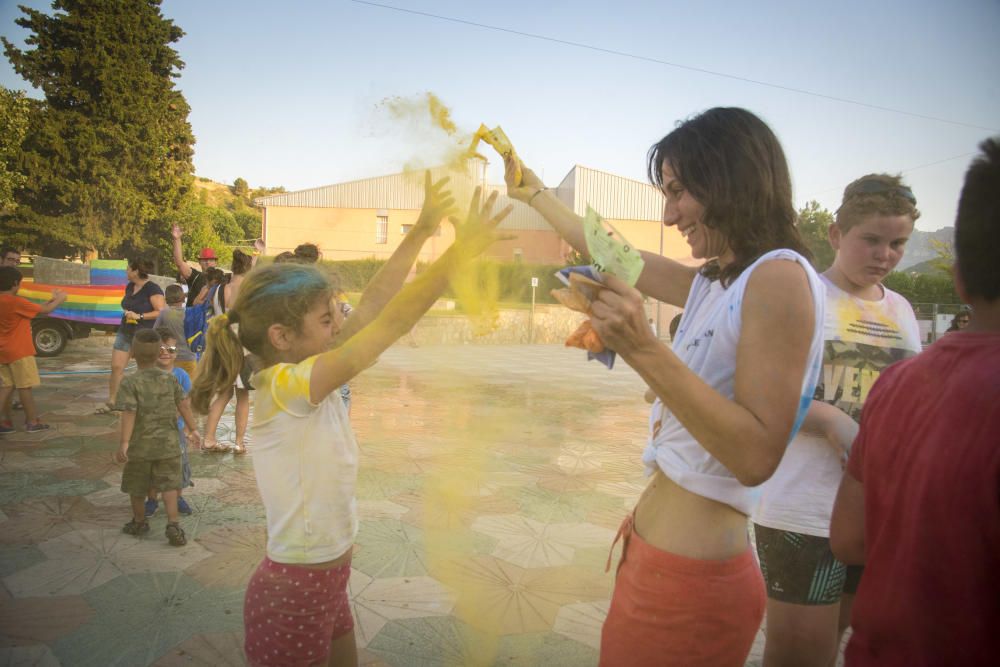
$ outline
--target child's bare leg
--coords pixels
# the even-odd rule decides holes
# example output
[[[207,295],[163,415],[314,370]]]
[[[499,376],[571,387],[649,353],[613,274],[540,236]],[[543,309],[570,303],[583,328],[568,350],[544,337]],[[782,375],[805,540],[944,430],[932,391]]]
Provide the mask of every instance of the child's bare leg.
[[[328,667],[355,667],[358,663],[357,648],[353,629],[343,635],[332,640],[329,657],[327,663]]]
[[[38,417],[37,408],[34,400],[32,391],[30,387],[18,389],[19,396],[22,404],[25,415],[26,423],[33,423],[37,421]]]
[[[233,395],[233,387],[228,389],[215,398],[215,399],[210,405],[205,426],[205,441],[215,443],[217,428],[225,409]]]
[[[250,407],[249,394],[249,390],[237,388],[235,391],[236,397],[235,422],[235,437],[237,445],[243,445],[247,428]]]
[[[12,399],[14,388],[12,385],[0,385],[0,405],[2,405],[2,411],[3,419],[8,421],[12,420]]]
[[[115,349],[112,351],[111,370],[109,381],[109,397],[108,402],[112,404],[116,401],[117,392],[123,377],[125,368],[130,358],[130,352]]]
[[[137,525],[146,522],[144,504],[145,500],[145,496],[138,496],[130,495],[130,499],[133,513],[133,520]]]
[[[170,491],[163,491],[162,494],[166,510],[168,523],[179,523],[178,503],[177,502],[179,494],[178,490],[172,490]]]
[[[151,487],[148,492],[147,497],[148,500],[155,501],[157,500],[157,491],[156,489]]]

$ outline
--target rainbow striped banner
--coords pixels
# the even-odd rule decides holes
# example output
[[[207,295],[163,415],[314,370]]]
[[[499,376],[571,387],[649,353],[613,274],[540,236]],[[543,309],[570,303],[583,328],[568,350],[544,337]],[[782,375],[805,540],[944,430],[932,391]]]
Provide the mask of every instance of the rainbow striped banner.
[[[38,304],[43,304],[50,300],[54,289],[60,289],[67,293],[67,300],[48,316],[91,324],[116,326],[120,324],[123,311],[120,304],[124,294],[124,286],[84,285],[72,285],[66,286],[35,283],[30,280],[23,280],[18,295]]]
[[[102,260],[96,259],[90,261],[90,285],[111,285],[124,286],[128,283],[126,272],[127,264],[127,260]]]

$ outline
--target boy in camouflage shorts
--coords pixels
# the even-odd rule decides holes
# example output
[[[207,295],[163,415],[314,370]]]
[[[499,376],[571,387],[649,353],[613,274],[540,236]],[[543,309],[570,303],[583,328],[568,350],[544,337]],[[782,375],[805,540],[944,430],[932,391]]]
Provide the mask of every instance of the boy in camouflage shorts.
[[[178,492],[182,485],[182,458],[177,432],[176,417],[178,410],[185,421],[187,437],[197,443],[196,423],[186,395],[173,375],[156,368],[155,364],[161,343],[159,335],[149,329],[137,331],[132,346],[138,370],[123,380],[117,395],[116,409],[122,411],[120,447],[114,456],[117,462],[124,463],[121,490],[130,495],[133,519],[122,528],[124,533],[139,536],[149,532],[144,505],[148,490],[154,487],[162,492],[168,520],[165,535],[172,546],[183,546],[186,542],[185,534],[178,522]]]

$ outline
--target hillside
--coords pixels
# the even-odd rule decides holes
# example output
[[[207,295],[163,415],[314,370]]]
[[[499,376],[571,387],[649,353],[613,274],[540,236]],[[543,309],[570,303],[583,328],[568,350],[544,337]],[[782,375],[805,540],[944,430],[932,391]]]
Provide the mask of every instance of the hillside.
[[[937,257],[937,252],[931,242],[932,240],[944,242],[951,245],[954,238],[954,227],[945,227],[931,232],[925,232],[915,229],[907,243],[904,258],[897,267],[897,271],[909,271],[914,270],[921,273],[929,272],[923,265],[930,260]]]

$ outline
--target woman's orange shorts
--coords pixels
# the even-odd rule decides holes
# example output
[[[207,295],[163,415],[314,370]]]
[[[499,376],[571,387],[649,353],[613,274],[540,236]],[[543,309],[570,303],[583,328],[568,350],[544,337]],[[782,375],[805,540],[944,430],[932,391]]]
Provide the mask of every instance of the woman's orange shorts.
[[[764,615],[766,596],[763,579],[749,546],[743,554],[724,560],[700,560],[677,555],[652,547],[634,532],[631,514],[623,523],[619,534],[625,539],[609,613],[602,629],[600,664],[606,667],[656,665],[672,665],[724,667],[744,665]]]

